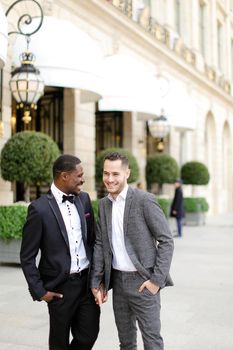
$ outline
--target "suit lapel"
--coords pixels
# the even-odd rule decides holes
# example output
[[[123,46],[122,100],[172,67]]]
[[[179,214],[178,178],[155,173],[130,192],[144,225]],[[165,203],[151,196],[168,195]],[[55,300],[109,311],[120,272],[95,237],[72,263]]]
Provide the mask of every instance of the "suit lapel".
[[[133,189],[130,187],[129,186],[127,193],[125,205],[124,215],[123,224],[123,229],[125,235],[127,231],[128,221],[130,210],[133,198]]]
[[[108,236],[111,249],[113,250],[112,243],[112,203],[110,199],[108,198],[106,198],[105,201],[105,210],[106,214],[107,230]]]
[[[56,201],[56,200],[51,192],[50,191],[47,195],[48,201],[49,199],[49,204],[56,218],[60,228],[61,232],[66,243],[69,247],[69,244],[67,232],[64,221],[61,214],[59,207]]]

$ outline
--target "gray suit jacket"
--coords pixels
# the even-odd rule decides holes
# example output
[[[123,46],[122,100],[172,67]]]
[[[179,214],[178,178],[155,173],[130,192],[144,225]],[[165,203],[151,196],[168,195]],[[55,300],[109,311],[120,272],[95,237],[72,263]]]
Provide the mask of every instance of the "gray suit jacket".
[[[162,288],[169,285],[174,285],[169,275],[169,271],[173,253],[174,245],[171,233],[165,217],[161,209],[156,201],[155,196],[149,193],[129,187],[127,192],[123,222],[126,248],[129,256],[138,272],[145,278],[145,280],[149,279]],[[100,283],[104,283],[106,290],[110,288],[111,273],[112,265],[112,203],[107,196],[99,201],[99,218],[97,226],[97,232],[91,274],[91,288],[98,288]]]

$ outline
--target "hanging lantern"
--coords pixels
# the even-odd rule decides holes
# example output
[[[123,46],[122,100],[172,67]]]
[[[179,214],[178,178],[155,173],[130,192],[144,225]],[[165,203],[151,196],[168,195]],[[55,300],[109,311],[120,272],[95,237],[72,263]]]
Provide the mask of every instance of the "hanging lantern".
[[[21,62],[21,66],[14,69],[15,70],[11,73],[10,88],[13,96],[17,102],[17,109],[22,108],[24,111],[23,121],[27,124],[31,121],[30,109],[37,109],[37,102],[44,93],[44,84],[43,80],[40,75],[40,72],[33,64],[35,57],[32,52],[23,52],[20,56]]]
[[[157,139],[157,151],[159,152],[163,152],[164,148],[164,138],[168,135],[170,128],[170,126],[166,117],[162,114],[158,117],[153,118],[155,119],[149,120],[148,121],[148,126],[150,133],[151,134],[153,138]]]
[[[160,114],[162,115],[151,120],[148,120],[148,124],[149,130],[152,136],[152,137],[162,139],[166,137],[169,132],[170,128],[167,118],[162,114]]]

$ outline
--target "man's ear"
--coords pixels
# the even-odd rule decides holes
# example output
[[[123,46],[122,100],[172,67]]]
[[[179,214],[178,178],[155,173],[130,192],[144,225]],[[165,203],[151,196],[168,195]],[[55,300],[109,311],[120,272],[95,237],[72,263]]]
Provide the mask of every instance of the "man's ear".
[[[127,180],[129,177],[131,172],[129,168],[128,167],[126,174]]]
[[[65,172],[61,172],[60,176],[63,181],[66,181],[68,176],[68,173],[64,171]]]

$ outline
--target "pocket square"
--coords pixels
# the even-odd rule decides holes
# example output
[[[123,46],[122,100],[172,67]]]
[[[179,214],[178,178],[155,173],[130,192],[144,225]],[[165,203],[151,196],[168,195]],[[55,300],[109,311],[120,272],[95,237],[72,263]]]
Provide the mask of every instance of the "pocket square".
[[[90,217],[90,213],[88,212],[89,213],[85,213],[85,217],[86,219]]]

